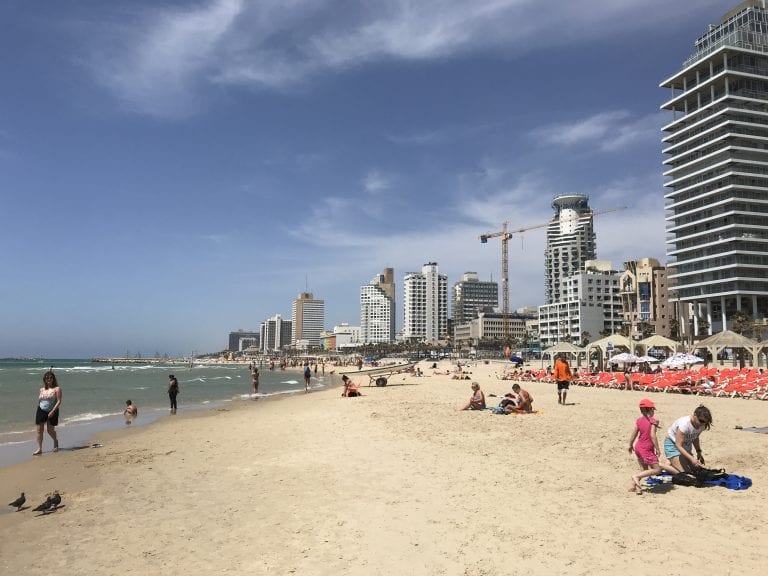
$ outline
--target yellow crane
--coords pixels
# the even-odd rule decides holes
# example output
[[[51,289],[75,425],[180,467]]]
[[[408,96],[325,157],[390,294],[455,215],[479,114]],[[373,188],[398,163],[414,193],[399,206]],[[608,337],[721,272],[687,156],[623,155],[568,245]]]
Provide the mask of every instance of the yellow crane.
[[[486,244],[490,238],[501,238],[502,249],[502,327],[505,341],[509,342],[509,270],[508,241],[513,235],[536,229],[543,228],[562,222],[576,221],[581,217],[589,214],[579,214],[569,210],[569,217],[561,219],[554,219],[546,223],[542,223],[510,230],[508,228],[509,221],[503,222],[503,227],[501,231],[484,233],[479,236],[480,242]],[[591,216],[594,216],[627,209],[623,206],[597,211],[591,212]]]

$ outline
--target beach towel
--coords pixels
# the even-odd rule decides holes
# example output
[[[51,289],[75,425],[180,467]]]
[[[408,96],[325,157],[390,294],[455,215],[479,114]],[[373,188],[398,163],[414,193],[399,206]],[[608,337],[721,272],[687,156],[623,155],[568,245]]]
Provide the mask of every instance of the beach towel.
[[[704,485],[709,486],[718,486],[725,487],[732,490],[745,490],[752,486],[752,480],[746,477],[732,474],[725,474],[723,478],[712,480],[708,480],[704,482]]]

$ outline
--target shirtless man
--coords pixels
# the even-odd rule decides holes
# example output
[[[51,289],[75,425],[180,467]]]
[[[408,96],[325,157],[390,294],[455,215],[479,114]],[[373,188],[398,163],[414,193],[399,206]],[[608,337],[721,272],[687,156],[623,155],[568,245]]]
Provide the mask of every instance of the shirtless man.
[[[529,413],[533,412],[532,404],[533,402],[533,398],[527,390],[521,388],[519,384],[515,383],[512,387],[513,392],[517,395],[519,399],[517,408],[521,412]]]

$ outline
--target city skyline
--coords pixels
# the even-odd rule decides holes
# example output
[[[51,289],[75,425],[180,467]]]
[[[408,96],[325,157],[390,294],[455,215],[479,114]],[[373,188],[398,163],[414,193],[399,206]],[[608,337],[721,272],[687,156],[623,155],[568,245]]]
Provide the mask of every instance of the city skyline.
[[[108,3],[6,3],[0,9],[8,30],[2,39],[5,89],[0,98],[0,178],[3,306],[0,356],[118,356],[128,349],[183,355],[223,349],[230,330],[253,329],[277,311],[287,316],[292,295],[303,289],[326,299],[326,327],[359,320],[359,286],[387,266],[403,272],[434,260],[453,282],[467,270],[500,281],[499,245],[481,245],[477,237],[509,220],[511,229],[548,222],[551,202],[558,194],[587,194],[595,212],[624,204],[629,209],[594,219],[599,257],[615,263],[648,256],[666,263],[661,129],[669,120],[660,107],[668,96],[658,84],[676,73],[710,23],[717,23],[737,2],[702,0],[696,8],[663,1],[559,3],[550,11],[530,0],[492,2],[362,3],[352,12],[336,1],[280,3],[212,0],[191,3],[138,1],[125,6]],[[510,304],[512,308],[543,304],[545,233],[533,230],[510,241]]]

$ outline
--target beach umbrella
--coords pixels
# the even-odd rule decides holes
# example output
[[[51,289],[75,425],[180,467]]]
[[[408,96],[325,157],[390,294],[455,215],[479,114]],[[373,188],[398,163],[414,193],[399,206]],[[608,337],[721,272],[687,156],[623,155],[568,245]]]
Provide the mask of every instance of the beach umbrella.
[[[651,356],[645,355],[647,356],[642,356],[638,358],[638,362],[657,363],[661,361],[659,359],[652,356]]]
[[[661,366],[665,368],[675,368],[705,362],[701,357],[686,353],[677,353],[662,362]]]
[[[629,353],[619,353],[610,358],[609,362],[613,364],[626,363],[636,363],[641,359],[637,356]]]

